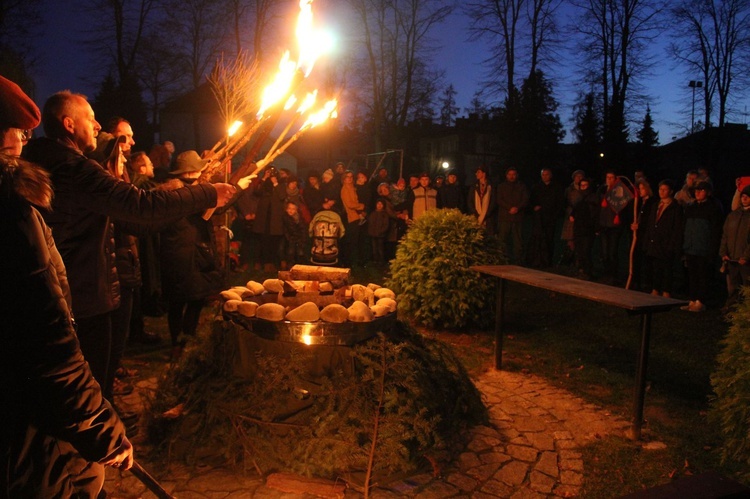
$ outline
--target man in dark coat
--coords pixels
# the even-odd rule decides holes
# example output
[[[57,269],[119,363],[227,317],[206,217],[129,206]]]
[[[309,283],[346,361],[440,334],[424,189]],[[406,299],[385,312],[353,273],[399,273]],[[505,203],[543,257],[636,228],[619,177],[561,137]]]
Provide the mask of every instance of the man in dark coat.
[[[49,209],[52,193],[48,177],[42,170],[17,158],[30,130],[39,125],[39,110],[17,85],[0,76],[0,238],[3,242],[0,246],[0,315],[3,319],[2,336],[3,347],[0,351],[0,453],[0,497],[97,497],[104,482],[104,464],[129,469],[133,462],[133,449],[125,434],[124,426],[101,392],[79,348],[70,311],[70,295],[65,267],[50,232],[34,205]]]
[[[497,186],[497,197],[499,228],[498,236],[501,242],[506,248],[506,254],[512,263],[520,264],[523,257],[523,244],[522,229],[524,216],[529,200],[528,187],[518,179],[518,171],[515,167],[506,168],[506,179]],[[512,254],[508,247],[509,238],[512,243]]]
[[[532,208],[533,222],[531,238],[529,244],[529,264],[534,267],[543,268],[549,267],[553,261],[555,234],[557,224],[563,213],[564,205],[564,196],[563,189],[554,182],[551,168],[543,168],[540,173],[541,181],[531,187],[530,204]]]
[[[465,213],[466,209],[464,199],[464,195],[462,187],[458,183],[456,172],[452,170],[447,173],[446,181],[441,187],[437,189],[437,208],[458,209]]]
[[[106,380],[110,367],[111,333],[111,314],[119,305],[119,282],[115,266],[112,222],[110,217],[129,223],[167,221],[225,204],[237,190],[229,184],[202,184],[168,192],[144,191],[114,177],[95,161],[84,155],[96,148],[96,137],[101,128],[90,105],[84,96],[65,91],[55,94],[47,100],[42,113],[45,137],[31,141],[24,152],[28,160],[39,164],[50,174],[55,193],[52,209],[44,213],[45,220],[53,230],[60,253],[67,268],[81,348],[96,379],[102,383]]]
[[[674,261],[680,257],[684,230],[684,223],[683,210],[673,197],[674,188],[670,180],[662,180],[659,184],[658,190],[659,202],[650,212],[646,228],[646,248],[647,270],[650,274],[649,282],[653,282],[651,294],[671,297]]]

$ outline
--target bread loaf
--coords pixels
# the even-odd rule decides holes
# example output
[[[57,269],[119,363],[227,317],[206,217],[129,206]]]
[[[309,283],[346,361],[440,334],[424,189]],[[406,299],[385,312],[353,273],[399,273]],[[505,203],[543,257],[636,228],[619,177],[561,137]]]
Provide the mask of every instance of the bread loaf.
[[[244,303],[240,300],[230,299],[224,303],[223,308],[225,311],[230,312],[236,312],[238,309],[239,304]]]
[[[263,286],[266,291],[270,293],[284,293],[284,281],[277,279],[267,279],[263,282]]]
[[[386,306],[389,310],[389,312],[395,312],[397,308],[397,302],[394,300],[390,298],[381,298],[376,302],[376,306],[381,306],[379,305]]]
[[[258,295],[262,294],[265,290],[264,286],[260,283],[252,280],[246,283],[246,288],[253,292],[254,295]]]
[[[327,322],[338,323],[342,323],[347,321],[349,316],[349,311],[343,306],[339,304],[329,304],[320,311],[320,319]]]
[[[279,304],[275,303],[266,303],[258,307],[255,314],[257,318],[275,322],[283,320],[285,315],[285,310],[283,306]]]
[[[377,304],[370,307],[370,309],[374,317],[381,317],[386,315],[390,312],[389,308],[385,305],[379,305]]]
[[[290,321],[299,322],[312,322],[320,320],[320,312],[316,304],[312,302],[307,302],[286,313],[286,319]]]
[[[374,295],[376,299],[386,298],[396,299],[396,297],[395,293],[391,290],[387,288],[379,288],[374,291]]]
[[[355,301],[348,309],[348,317],[349,321],[356,322],[368,322],[373,320],[373,314],[368,305],[363,302],[359,301]]]
[[[229,290],[225,290],[220,292],[220,294],[223,299],[228,300],[233,300],[242,301],[242,297],[237,293],[235,291]]]
[[[255,302],[248,301],[244,301],[237,305],[237,310],[242,316],[249,317],[255,317],[259,305]]]

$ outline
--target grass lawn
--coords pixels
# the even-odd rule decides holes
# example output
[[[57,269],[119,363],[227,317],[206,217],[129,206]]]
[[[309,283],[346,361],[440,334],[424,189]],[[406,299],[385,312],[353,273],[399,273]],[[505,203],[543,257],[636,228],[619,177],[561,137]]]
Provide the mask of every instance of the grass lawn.
[[[711,394],[709,378],[728,325],[715,307],[700,315],[677,310],[653,315],[643,440],[665,442],[666,450],[644,450],[642,444],[615,437],[601,439],[582,450],[585,464],[584,497],[615,497],[667,482],[672,479],[713,469],[733,478],[738,468],[731,464],[722,466],[719,457],[720,440],[716,431],[709,423],[706,414]],[[550,382],[627,419],[631,416],[636,360],[640,339],[639,318],[630,316],[623,310],[508,282],[506,298],[506,337],[504,341],[504,369],[537,374]],[[422,333],[451,343],[471,373],[478,374],[492,367],[493,332],[488,330],[443,331],[417,327]],[[382,267],[352,270],[352,283],[384,282]],[[274,276],[251,272],[232,275],[230,285],[243,284],[249,279],[261,280]],[[148,321],[167,339],[165,318]]]

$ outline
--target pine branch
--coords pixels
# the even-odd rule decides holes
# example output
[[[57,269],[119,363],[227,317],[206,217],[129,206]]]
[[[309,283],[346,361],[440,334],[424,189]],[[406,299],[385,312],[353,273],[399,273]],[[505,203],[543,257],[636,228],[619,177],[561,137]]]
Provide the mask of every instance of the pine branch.
[[[378,402],[378,406],[375,412],[373,432],[371,447],[368,460],[368,464],[364,484],[364,495],[365,499],[369,499],[370,480],[372,475],[379,427],[380,415],[384,400],[385,394],[386,353],[386,341],[385,337],[381,335],[382,360]]]

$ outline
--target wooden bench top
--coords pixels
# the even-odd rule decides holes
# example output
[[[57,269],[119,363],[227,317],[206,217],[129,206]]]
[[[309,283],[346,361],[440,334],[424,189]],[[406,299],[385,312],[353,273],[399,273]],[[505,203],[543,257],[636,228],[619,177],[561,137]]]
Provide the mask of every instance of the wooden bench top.
[[[666,311],[678,306],[687,305],[688,301],[667,298],[593,282],[523,267],[512,265],[498,265],[494,266],[473,266],[469,269],[485,274],[544,289],[551,291],[578,297],[640,313]]]

